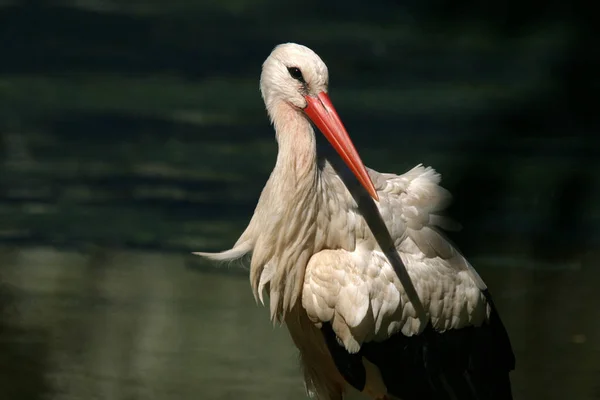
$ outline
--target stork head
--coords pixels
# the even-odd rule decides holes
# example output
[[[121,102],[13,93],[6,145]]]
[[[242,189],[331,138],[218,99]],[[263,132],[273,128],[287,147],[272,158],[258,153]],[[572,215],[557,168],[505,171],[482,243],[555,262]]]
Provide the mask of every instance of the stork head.
[[[307,107],[306,95],[311,95],[315,96],[321,92],[327,93],[328,77],[327,67],[318,55],[310,49],[304,46],[292,43],[286,43],[276,47],[264,63],[261,78],[261,92],[266,105],[269,111],[280,102],[285,102],[300,110]]]
[[[307,47],[292,43],[287,43],[276,46],[263,65],[260,84],[262,96],[271,119],[275,122],[277,118],[281,118],[276,111],[281,104],[286,104],[309,119],[324,135],[367,191],[374,199],[378,200],[377,192],[348,134],[328,96],[328,68],[317,54]]]

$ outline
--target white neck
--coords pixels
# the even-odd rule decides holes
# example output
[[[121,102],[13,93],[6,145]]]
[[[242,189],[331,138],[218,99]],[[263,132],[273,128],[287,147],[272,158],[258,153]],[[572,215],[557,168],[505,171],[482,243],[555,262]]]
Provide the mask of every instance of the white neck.
[[[251,265],[250,277],[254,294],[262,300],[262,289],[269,288],[271,316],[273,320],[281,320],[295,304],[299,297],[308,255],[314,252],[316,225],[316,214],[319,208],[318,199],[318,184],[319,174],[317,163],[316,141],[313,130],[308,120],[297,110],[283,101],[268,111],[274,124],[279,148],[276,165],[262,193],[253,218],[247,230],[248,234],[252,235],[254,244]]]
[[[273,172],[279,174],[284,175],[286,179],[285,183],[294,185],[295,188],[299,183],[308,184],[314,183],[315,174],[317,169],[317,160],[316,141],[314,131],[308,119],[298,110],[283,101],[269,111],[276,132],[276,136],[279,148],[276,165]]]

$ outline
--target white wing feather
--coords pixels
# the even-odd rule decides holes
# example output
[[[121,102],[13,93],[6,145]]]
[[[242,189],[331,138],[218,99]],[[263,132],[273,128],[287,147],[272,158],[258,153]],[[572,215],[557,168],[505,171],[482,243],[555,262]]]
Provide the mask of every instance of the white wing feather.
[[[450,199],[449,193],[439,186],[440,176],[432,169],[419,165],[403,175],[383,174],[369,171],[380,194],[379,207],[387,226],[434,328],[440,331],[472,325],[480,325],[488,316],[488,307],[481,290],[485,289],[485,285],[479,276],[464,258],[435,228],[444,219],[434,214],[446,207]],[[372,237],[357,238],[356,246],[353,251],[341,250],[324,250],[312,256],[307,266],[303,290],[302,303],[312,321],[316,323],[331,322],[338,337],[350,352],[357,352],[363,342],[373,340],[380,341],[399,331],[406,335],[417,334],[422,327],[412,306],[396,274],[381,250],[375,245]]]

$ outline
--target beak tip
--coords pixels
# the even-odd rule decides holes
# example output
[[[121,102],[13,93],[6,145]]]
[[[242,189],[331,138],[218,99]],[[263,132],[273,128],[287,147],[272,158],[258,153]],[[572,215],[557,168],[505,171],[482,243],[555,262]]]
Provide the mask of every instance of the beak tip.
[[[379,202],[379,197],[377,192],[375,188],[373,187],[371,187],[369,193],[374,200],[378,202]]]

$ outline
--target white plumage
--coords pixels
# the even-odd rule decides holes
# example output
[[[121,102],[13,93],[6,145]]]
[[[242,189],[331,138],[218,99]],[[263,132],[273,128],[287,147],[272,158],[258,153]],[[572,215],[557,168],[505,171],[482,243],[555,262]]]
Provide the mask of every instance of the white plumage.
[[[307,47],[286,43],[277,47],[262,66],[261,89],[269,115],[275,126],[279,148],[276,165],[263,191],[249,225],[231,250],[215,254],[197,253],[218,260],[234,259],[252,251],[250,278],[255,297],[262,302],[266,291],[273,321],[285,322],[301,356],[308,392],[320,400],[341,399],[351,386],[372,398],[471,398],[504,400],[511,398],[508,372],[514,365],[510,343],[496,313],[484,283],[469,263],[444,237],[437,228],[452,227],[452,223],[437,214],[449,203],[450,194],[439,185],[440,177],[433,169],[419,165],[403,175],[383,174],[364,168],[327,96],[328,71],[320,58]],[[387,249],[369,223],[369,195],[375,199],[376,209],[385,223],[393,249]],[[318,154],[310,118],[323,132],[341,157]],[[389,251],[398,253],[411,281],[406,281],[390,260]],[[417,299],[404,287],[411,282],[418,295]],[[468,327],[483,327],[478,332]]]
[[[332,322],[336,333],[350,352],[357,352],[363,341],[382,340],[399,331],[406,335],[418,334],[424,329],[395,272],[360,215],[356,202],[348,195],[331,196],[330,191],[348,191],[336,174],[326,170],[323,174],[328,185],[327,196],[339,200],[330,202],[329,226],[355,239],[353,244],[336,250],[321,250],[310,258],[305,273],[302,304],[313,322]],[[380,197],[378,206],[402,260],[407,269],[434,328],[442,330],[480,324],[487,316],[487,303],[481,291],[483,282],[460,253],[454,249],[435,228],[434,223],[443,220],[434,213],[442,211],[449,198],[448,192],[438,186],[439,176],[433,169],[419,166],[402,175],[370,173]]]

